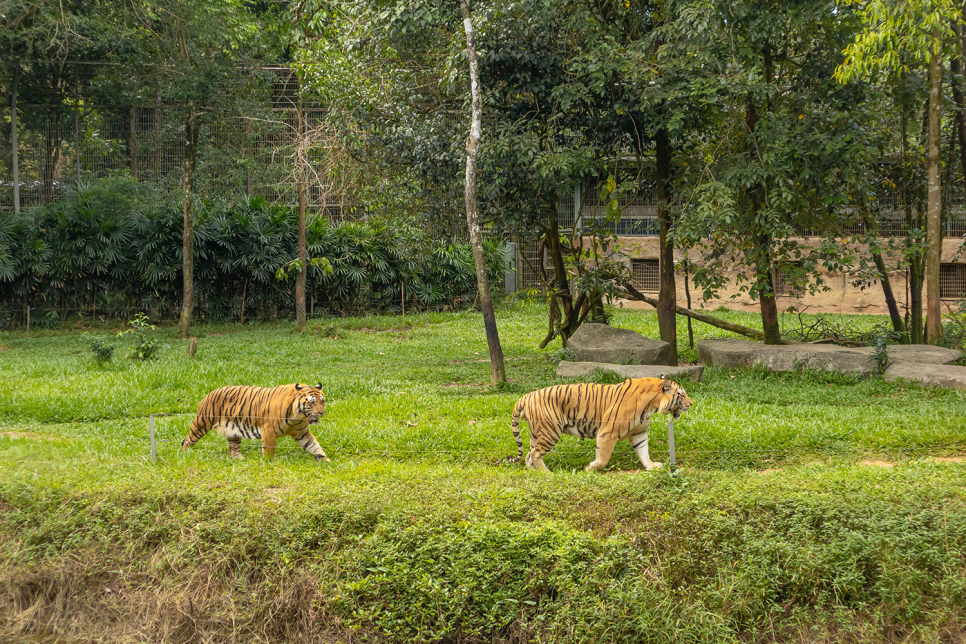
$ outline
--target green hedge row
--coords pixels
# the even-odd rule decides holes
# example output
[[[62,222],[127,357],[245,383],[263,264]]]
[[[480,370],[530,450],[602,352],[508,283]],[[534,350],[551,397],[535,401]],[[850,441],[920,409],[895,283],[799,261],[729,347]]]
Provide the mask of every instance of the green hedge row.
[[[149,611],[139,603],[156,596],[177,607],[194,597],[192,629],[176,641],[228,640],[230,635],[274,634],[274,641],[345,641],[410,642],[681,642],[960,642],[964,633],[966,515],[955,489],[963,477],[949,468],[925,465],[892,472],[872,468],[832,469],[772,476],[714,473],[674,479],[667,475],[600,479],[556,477],[554,489],[543,481],[509,478],[490,485],[449,476],[421,481],[374,476],[361,485],[324,483],[276,502],[254,490],[232,490],[223,484],[176,491],[140,481],[101,491],[47,486],[31,480],[0,484],[0,532],[18,546],[2,557],[9,581],[1,587],[0,618],[18,602],[21,610],[34,610],[37,624],[103,619],[108,610],[150,632],[160,632],[168,605]],[[283,638],[286,625],[311,614],[307,628],[336,628],[328,640],[315,631]],[[73,585],[60,603],[44,587],[58,588]],[[82,628],[62,633],[76,640],[88,635]]]
[[[9,214],[0,218],[0,325],[25,322],[27,306],[34,325],[52,326],[76,314],[123,317],[142,310],[159,319],[178,316],[182,299],[182,215],[178,207],[138,209],[138,185],[128,178],[115,178],[73,188],[66,199],[16,216]],[[314,314],[398,310],[402,303],[402,288],[405,283],[407,309],[440,309],[472,305],[476,290],[475,270],[470,245],[450,245],[430,239],[424,230],[411,224],[374,219],[334,224],[323,217],[312,217],[307,232],[309,257],[329,259],[334,270],[330,276],[314,265],[307,274],[307,300]],[[197,311],[200,318],[237,320],[291,315],[294,309],[294,278],[278,280],[275,271],[297,257],[297,214],[292,210],[256,198],[238,202],[200,202],[196,209],[195,246],[195,280]],[[486,243],[487,265],[492,284],[503,280],[503,250],[496,244]]]

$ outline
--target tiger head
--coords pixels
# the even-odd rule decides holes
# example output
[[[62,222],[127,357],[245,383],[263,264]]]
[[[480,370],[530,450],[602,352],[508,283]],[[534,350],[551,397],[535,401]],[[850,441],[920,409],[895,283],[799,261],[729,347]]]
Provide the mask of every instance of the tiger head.
[[[325,414],[325,398],[321,383],[319,383],[314,387],[298,383],[295,384],[296,398],[295,402],[297,414],[306,416],[309,420],[309,424],[317,424],[320,417]]]
[[[661,374],[663,391],[665,395],[660,404],[658,409],[658,413],[672,414],[674,419],[680,418],[681,414],[689,409],[693,403],[682,386],[675,382],[668,379],[666,374]]]

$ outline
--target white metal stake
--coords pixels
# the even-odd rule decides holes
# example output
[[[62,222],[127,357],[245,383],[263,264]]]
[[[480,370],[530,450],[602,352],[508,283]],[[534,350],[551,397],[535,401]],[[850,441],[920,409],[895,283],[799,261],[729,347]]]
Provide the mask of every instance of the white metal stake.
[[[152,462],[156,462],[156,445],[155,422],[155,418],[153,413],[149,417],[150,432],[151,446],[151,454]]]
[[[670,417],[668,423],[669,454],[669,462],[672,469],[676,467],[675,448],[673,417]]]

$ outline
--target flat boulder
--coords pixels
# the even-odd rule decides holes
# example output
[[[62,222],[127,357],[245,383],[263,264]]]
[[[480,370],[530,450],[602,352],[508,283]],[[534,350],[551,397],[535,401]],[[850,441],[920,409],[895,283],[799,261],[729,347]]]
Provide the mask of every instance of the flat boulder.
[[[573,336],[569,339],[568,346],[575,354],[578,361],[614,364],[657,365],[668,365],[671,350],[670,343],[651,339],[631,330],[621,329],[598,323],[586,323],[581,325]]]
[[[695,382],[699,382],[704,369],[703,365],[691,365],[675,367],[663,365],[624,365],[594,362],[575,362],[561,361],[558,366],[556,374],[558,378],[570,378],[591,376],[596,369],[613,373],[623,378],[656,378],[665,373],[671,380],[679,380],[687,378]]]
[[[887,348],[892,363],[907,362],[925,364],[948,365],[963,357],[963,352],[959,350],[929,345],[894,345]]]
[[[862,376],[867,376],[873,373],[875,365],[870,359],[873,351],[870,347],[850,348],[824,344],[767,345],[740,339],[724,339],[722,340],[705,340],[698,343],[699,358],[703,364],[726,369],[761,366],[770,371],[777,372],[795,371],[805,369],[832,371]]]
[[[760,366],[776,372],[812,369],[864,376],[874,374],[875,366],[872,357],[874,351],[872,347],[860,347],[850,348],[827,344],[768,345],[739,339],[704,340],[698,343],[699,358],[703,364],[725,369]],[[963,357],[963,351],[927,345],[893,345],[888,348],[891,363],[885,374],[902,372],[901,365],[945,366]],[[947,367],[951,370],[923,371],[923,378],[939,377],[940,372],[951,378],[957,368],[966,372],[965,367]]]
[[[905,381],[925,386],[931,386],[966,391],[966,367],[940,364],[927,364],[904,361],[897,361],[889,366],[885,371],[884,378],[887,382]]]

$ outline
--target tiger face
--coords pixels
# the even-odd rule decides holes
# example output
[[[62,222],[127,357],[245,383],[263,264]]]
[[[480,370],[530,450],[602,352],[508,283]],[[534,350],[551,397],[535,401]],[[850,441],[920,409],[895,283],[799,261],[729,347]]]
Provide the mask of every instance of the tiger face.
[[[663,383],[662,387],[666,396],[659,406],[658,413],[671,414],[675,420],[680,418],[682,414],[690,408],[692,403],[684,388],[676,382],[669,380],[662,374]]]
[[[321,416],[325,415],[325,398],[321,383],[319,383],[314,387],[308,386],[304,386],[300,384],[295,384],[296,394],[296,399],[294,403],[297,408],[297,414],[307,416],[310,425],[317,424]]]

